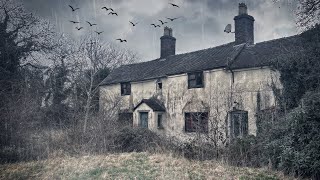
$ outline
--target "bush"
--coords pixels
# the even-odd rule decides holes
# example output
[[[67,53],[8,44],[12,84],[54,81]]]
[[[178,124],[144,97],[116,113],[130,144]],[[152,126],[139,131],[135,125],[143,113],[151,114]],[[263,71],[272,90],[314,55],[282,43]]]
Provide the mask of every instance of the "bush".
[[[240,139],[240,138],[235,139],[230,142],[230,144],[226,147],[225,154],[228,163],[235,166],[248,166],[259,167],[263,164],[263,160],[261,155],[262,145],[259,141],[257,137],[251,135],[246,137]]]
[[[147,129],[143,128],[138,128],[126,127],[122,129],[114,136],[114,151],[119,152],[137,152],[148,151],[152,152],[157,151],[163,151],[171,149],[175,149],[175,145],[168,140],[168,139],[157,134]]]
[[[270,132],[266,145],[265,153],[272,161],[274,167],[287,173],[288,173],[304,177],[313,177],[320,180],[320,110],[320,92],[308,92],[302,99],[302,107],[296,108],[279,121]]]

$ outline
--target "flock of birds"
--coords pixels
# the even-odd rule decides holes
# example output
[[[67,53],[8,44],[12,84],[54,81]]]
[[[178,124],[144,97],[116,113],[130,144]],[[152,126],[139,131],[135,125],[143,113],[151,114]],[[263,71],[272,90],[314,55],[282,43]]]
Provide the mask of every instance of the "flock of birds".
[[[109,8],[105,6],[100,9],[105,10],[108,12],[108,15],[113,15],[118,16],[118,13],[113,10],[115,9]],[[160,26],[169,22],[167,21],[161,20],[157,20],[162,24],[154,24],[156,23],[149,24],[155,28],[162,27]],[[98,24],[87,21],[86,22],[90,27],[97,26],[97,25]],[[71,9],[73,13],[81,8],[76,8],[70,5],[69,6]],[[167,17],[166,18],[166,19],[172,22],[173,21],[180,18],[180,17],[171,18]],[[115,39],[121,43],[126,42],[128,41],[125,39],[117,38],[119,39]],[[171,3],[167,3],[173,7],[178,8],[180,8],[180,6],[176,4]],[[129,22],[134,28],[138,23],[139,22],[134,22],[130,21]],[[81,22],[77,21],[70,20],[71,23],[76,24],[81,24],[79,23]],[[76,27],[75,29],[79,31],[85,28],[83,27]],[[105,31],[93,31],[99,35],[101,34]]]

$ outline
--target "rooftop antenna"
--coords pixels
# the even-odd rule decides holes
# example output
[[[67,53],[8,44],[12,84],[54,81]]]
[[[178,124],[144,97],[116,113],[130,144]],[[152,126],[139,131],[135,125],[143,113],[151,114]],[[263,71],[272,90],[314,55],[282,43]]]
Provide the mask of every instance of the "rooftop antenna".
[[[232,32],[232,25],[231,24],[227,24],[227,25],[224,30],[224,32],[229,33],[234,33],[236,32]]]

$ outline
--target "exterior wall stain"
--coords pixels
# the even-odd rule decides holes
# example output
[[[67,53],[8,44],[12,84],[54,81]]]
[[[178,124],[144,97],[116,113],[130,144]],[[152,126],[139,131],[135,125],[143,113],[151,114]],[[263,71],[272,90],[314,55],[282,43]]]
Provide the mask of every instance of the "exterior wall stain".
[[[108,110],[115,100],[119,101],[119,106],[118,110],[131,110],[143,99],[154,97],[162,101],[166,108],[164,124],[164,130],[158,130],[154,125],[158,112],[153,112],[147,105],[138,107],[135,111],[149,110],[150,114],[150,129],[157,132],[172,136],[178,137],[182,139],[189,139],[193,137],[194,133],[186,133],[184,130],[185,122],[184,113],[189,112],[209,112],[209,118],[209,129],[216,125],[225,133],[226,121],[229,112],[234,107],[248,112],[248,118],[249,134],[256,135],[257,128],[255,115],[259,109],[256,101],[261,101],[259,105],[261,110],[277,106],[271,86],[272,83],[281,88],[279,80],[279,73],[274,71],[269,68],[257,68],[253,69],[249,69],[233,71],[234,77],[231,72],[223,69],[204,71],[204,88],[188,89],[188,78],[187,74],[183,74],[161,78],[162,86],[162,91],[157,90],[156,85],[157,79],[139,82],[131,82],[131,96],[120,96],[120,84],[108,85],[100,87],[100,104],[103,110]],[[139,118],[137,112],[134,112],[134,125],[137,125]],[[258,100],[258,96],[261,98]]]

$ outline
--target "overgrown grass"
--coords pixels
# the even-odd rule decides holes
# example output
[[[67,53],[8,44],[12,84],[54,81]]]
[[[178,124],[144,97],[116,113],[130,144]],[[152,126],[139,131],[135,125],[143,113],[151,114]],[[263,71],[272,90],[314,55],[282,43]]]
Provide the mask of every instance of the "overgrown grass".
[[[262,169],[231,167],[215,161],[192,161],[182,158],[176,158],[169,154],[128,153],[121,154],[113,154],[102,156],[89,156],[75,157],[55,158],[42,161],[38,161],[26,163],[0,165],[0,179],[75,179],[141,179],[145,180],[152,179],[210,179],[224,179],[257,180],[266,180],[291,179],[277,172],[269,171]]]

